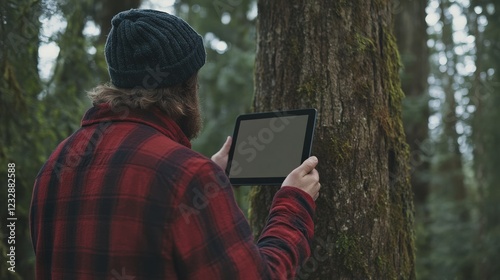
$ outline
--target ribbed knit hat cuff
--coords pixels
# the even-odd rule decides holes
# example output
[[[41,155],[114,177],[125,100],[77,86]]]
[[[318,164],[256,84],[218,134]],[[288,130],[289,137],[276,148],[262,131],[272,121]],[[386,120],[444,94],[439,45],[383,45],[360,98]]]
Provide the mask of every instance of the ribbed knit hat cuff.
[[[160,67],[160,62],[155,66],[147,67],[146,69],[138,71],[118,71],[111,67],[108,68],[112,84],[120,88],[134,88],[139,87],[149,89],[174,86],[185,81],[193,75],[204,65],[206,54],[201,35],[197,39],[197,43],[195,48],[192,53],[176,64],[165,67]]]

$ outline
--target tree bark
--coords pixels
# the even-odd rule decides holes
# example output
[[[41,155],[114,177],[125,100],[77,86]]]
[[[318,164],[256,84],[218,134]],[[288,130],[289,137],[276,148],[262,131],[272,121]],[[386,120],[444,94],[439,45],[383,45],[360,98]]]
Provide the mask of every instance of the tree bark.
[[[318,156],[322,188],[316,211],[316,237],[312,249],[312,258],[299,268],[298,279],[415,279],[414,258],[413,205],[409,179],[408,154],[401,118],[401,104],[403,97],[399,77],[399,59],[397,47],[393,34],[391,1],[331,1],[323,0],[301,1],[262,1],[258,2],[258,44],[255,74],[255,112],[313,107],[318,109],[318,117],[312,153]],[[256,235],[262,230],[276,187],[256,187],[252,190],[250,219]]]

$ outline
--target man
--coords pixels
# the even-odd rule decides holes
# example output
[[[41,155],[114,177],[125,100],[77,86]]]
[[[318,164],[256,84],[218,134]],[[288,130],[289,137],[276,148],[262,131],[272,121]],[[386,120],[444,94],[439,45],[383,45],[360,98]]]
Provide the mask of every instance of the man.
[[[197,72],[206,61],[202,38],[186,22],[170,14],[151,10],[131,10],[115,15],[105,49],[112,84],[96,87],[89,95],[94,105],[83,117],[82,127],[59,145],[39,172],[34,187],[30,218],[32,241],[36,256],[36,279],[250,279],[289,279],[294,277],[296,269],[310,256],[310,243],[313,237],[313,216],[320,185],[316,157],[311,157],[288,175],[279,191],[275,195],[267,225],[255,245],[248,223],[235,203],[231,186],[224,172],[230,143],[230,138],[211,160],[191,150],[189,140],[196,136],[201,126],[197,94]]]

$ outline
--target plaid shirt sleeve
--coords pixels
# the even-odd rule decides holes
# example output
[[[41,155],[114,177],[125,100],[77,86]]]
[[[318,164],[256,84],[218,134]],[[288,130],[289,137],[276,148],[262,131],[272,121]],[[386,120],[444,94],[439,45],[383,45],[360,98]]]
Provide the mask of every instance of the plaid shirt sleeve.
[[[263,231],[257,244],[253,240],[251,231],[246,219],[234,200],[232,188],[227,178],[221,169],[213,163],[207,163],[200,167],[188,185],[177,207],[178,212],[172,226],[174,244],[173,246],[176,271],[179,279],[293,279],[296,270],[310,255],[310,243],[313,237],[314,226],[312,218],[314,213],[315,203],[309,195],[295,187],[283,187],[276,194],[273,201],[268,219],[267,225]]]

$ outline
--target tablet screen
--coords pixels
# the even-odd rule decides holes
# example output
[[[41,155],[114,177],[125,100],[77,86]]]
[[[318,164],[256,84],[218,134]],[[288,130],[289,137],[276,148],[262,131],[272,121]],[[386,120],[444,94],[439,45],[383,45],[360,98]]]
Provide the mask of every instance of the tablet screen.
[[[242,115],[237,120],[230,153],[227,172],[232,184],[281,184],[284,179],[290,172],[301,164],[310,154],[312,135],[316,113],[315,109],[300,110]]]

